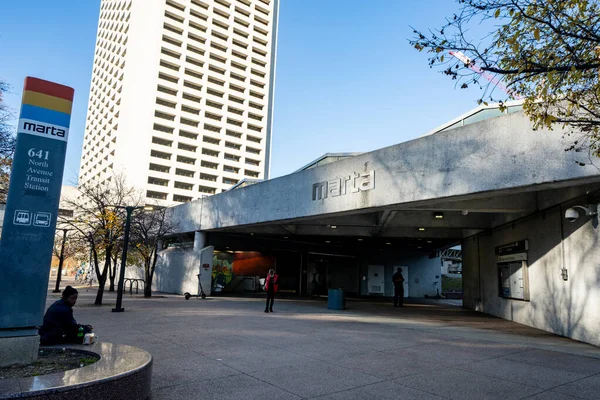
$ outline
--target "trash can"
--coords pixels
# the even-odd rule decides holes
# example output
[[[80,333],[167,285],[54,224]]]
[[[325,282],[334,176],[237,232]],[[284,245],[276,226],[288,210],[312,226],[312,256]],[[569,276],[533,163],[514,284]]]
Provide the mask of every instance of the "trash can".
[[[345,294],[344,289],[328,289],[328,309],[337,310],[345,310]]]

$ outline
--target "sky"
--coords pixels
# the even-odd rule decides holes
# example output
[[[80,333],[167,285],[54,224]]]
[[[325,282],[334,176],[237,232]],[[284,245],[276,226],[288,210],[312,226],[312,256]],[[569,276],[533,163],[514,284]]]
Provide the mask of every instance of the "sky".
[[[280,7],[275,89],[274,122],[272,141],[271,178],[289,174],[327,152],[366,152],[414,139],[476,107],[477,89],[458,90],[452,80],[428,66],[426,54],[417,52],[408,43],[413,27],[424,30],[440,27],[459,6],[453,0],[280,0]],[[82,147],[100,0],[25,0],[4,2],[0,8],[2,15],[0,26],[0,78],[13,86],[6,100],[17,118],[23,81],[27,75],[61,83],[75,88],[75,93],[64,178],[64,184],[74,184],[77,178]]]

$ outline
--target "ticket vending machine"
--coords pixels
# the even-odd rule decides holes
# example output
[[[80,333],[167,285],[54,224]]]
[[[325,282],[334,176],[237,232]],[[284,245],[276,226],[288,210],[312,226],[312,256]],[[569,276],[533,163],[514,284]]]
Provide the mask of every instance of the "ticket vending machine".
[[[528,268],[528,240],[524,240],[496,247],[498,274],[498,282],[499,296],[505,298],[529,301]]]
[[[519,262],[501,263],[498,264],[500,289],[500,296],[506,298],[510,298],[524,300],[528,300],[527,281],[527,261],[517,261]]]

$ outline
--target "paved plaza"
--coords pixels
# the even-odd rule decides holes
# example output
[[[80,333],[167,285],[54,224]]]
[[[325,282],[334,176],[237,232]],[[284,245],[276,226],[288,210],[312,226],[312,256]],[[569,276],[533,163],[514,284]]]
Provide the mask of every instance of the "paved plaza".
[[[600,391],[600,349],[507,321],[464,310],[449,304],[412,303],[401,309],[394,309],[390,304],[364,301],[349,301],[347,311],[329,311],[325,300],[276,300],[274,314],[265,314],[263,298],[229,297],[184,300],[181,296],[156,294],[156,298],[144,299],[140,295],[124,296],[125,313],[114,313],[110,311],[115,302],[115,293],[105,293],[105,306],[93,307],[95,289],[80,289],[80,298],[74,312],[78,322],[92,324],[100,340],[142,347],[153,355],[153,399],[404,399],[598,399]],[[59,297],[49,291],[48,303]]]

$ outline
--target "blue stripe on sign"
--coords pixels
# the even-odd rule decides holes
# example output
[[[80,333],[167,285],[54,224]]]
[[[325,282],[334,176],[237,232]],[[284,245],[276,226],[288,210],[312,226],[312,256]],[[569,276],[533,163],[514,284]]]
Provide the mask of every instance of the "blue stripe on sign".
[[[20,118],[35,120],[65,127],[69,128],[70,124],[71,115],[64,113],[40,107],[30,105],[26,104],[22,104]]]

